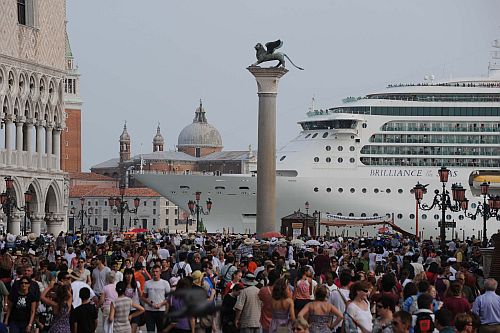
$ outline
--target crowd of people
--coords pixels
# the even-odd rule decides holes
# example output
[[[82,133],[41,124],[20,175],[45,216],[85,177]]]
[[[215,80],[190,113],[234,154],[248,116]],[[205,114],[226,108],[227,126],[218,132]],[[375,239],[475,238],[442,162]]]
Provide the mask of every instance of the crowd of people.
[[[483,333],[500,333],[500,296],[496,293],[498,281],[483,276],[480,243],[474,238],[463,241],[450,241],[445,249],[440,249],[436,240],[418,242],[395,234],[381,234],[372,238],[352,238],[334,237],[330,239],[284,238],[258,239],[251,235],[194,234],[186,235],[149,232],[125,239],[120,234],[94,235],[67,234],[18,237],[12,235],[0,236],[0,299],[2,310],[0,332],[48,332],[58,333],[125,332],[137,333],[143,326],[149,332],[164,332],[283,333],[287,332],[386,333],[476,332]]]

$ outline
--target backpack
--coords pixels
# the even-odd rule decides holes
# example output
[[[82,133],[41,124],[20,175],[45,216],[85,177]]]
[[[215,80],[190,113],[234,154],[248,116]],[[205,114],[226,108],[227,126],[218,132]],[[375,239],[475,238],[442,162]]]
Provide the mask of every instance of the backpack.
[[[423,312],[416,315],[416,322],[414,328],[414,333],[431,333],[433,332],[435,327],[434,324],[431,314],[427,312]]]
[[[409,312],[410,314],[414,314],[418,309],[418,306],[417,297],[418,296],[415,295],[411,296],[412,300],[412,304],[410,305]]]
[[[176,276],[178,277],[183,278],[187,275],[186,274],[185,268],[187,264],[186,262],[182,268],[180,267],[180,263],[177,263],[178,271],[177,269]]]

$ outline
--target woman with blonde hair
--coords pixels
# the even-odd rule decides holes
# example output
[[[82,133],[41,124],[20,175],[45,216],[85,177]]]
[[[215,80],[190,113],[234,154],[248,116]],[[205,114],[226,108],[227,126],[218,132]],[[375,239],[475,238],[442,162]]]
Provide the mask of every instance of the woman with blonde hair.
[[[286,331],[288,332],[292,332],[292,328],[291,323],[295,320],[294,305],[293,299],[290,296],[289,288],[287,279],[283,278],[279,278],[273,285],[271,302],[272,312],[272,319],[269,328],[269,333],[282,332]]]
[[[299,312],[298,317],[306,319],[309,324],[309,331],[313,333],[321,333],[330,332],[332,328],[338,325],[343,318],[342,313],[333,305],[327,301],[328,290],[325,285],[321,285],[316,289],[314,301],[309,303]],[[337,317],[332,323],[332,316]]]
[[[307,321],[303,318],[298,318],[294,321],[293,326],[293,331],[296,332],[305,333],[309,333],[309,325]]]

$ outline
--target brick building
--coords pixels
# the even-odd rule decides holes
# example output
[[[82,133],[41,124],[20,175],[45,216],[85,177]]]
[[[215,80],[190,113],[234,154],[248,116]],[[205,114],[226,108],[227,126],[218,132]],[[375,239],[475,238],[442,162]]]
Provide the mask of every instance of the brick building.
[[[66,127],[61,136],[61,170],[68,172],[81,172],[81,120],[82,102],[80,94],[80,74],[78,68],[75,63],[68,36],[66,33],[66,47],[65,60],[66,76],[64,80],[64,99],[65,107]]]

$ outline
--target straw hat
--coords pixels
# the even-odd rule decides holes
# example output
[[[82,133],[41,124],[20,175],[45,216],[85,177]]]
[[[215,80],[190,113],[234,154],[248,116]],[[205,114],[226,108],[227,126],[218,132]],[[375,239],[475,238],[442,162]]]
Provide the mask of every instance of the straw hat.
[[[246,245],[252,245],[253,243],[252,239],[248,238],[245,238],[243,242],[245,246]]]
[[[203,273],[199,270],[197,270],[193,272],[191,276],[193,279],[193,281],[201,280],[203,277]]]
[[[35,242],[37,238],[37,237],[35,233],[29,233],[27,237],[30,242]]]

